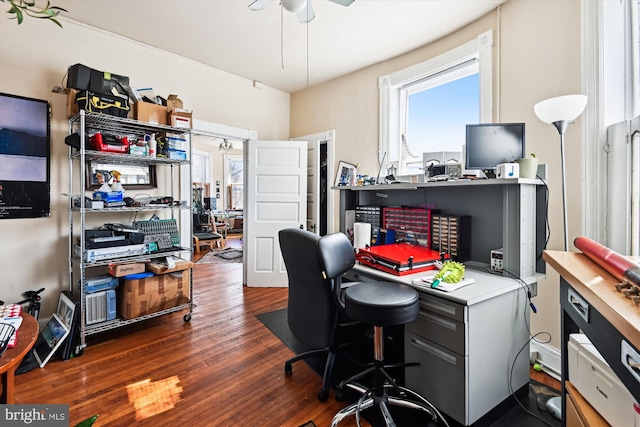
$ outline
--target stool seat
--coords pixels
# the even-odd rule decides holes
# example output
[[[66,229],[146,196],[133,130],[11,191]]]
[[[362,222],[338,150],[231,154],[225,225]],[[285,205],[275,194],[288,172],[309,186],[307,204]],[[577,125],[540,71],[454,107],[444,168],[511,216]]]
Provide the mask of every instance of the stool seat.
[[[419,311],[419,297],[417,291],[410,287],[402,284],[390,282],[362,282],[355,286],[347,288],[345,292],[345,310],[352,319],[375,326],[389,326],[406,324],[416,319]]]

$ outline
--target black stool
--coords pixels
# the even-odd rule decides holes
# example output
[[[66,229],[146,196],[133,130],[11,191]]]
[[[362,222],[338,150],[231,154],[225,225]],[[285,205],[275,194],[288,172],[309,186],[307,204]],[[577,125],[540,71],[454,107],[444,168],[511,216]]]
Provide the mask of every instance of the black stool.
[[[347,314],[353,319],[374,326],[374,362],[372,367],[340,383],[338,390],[348,387],[362,393],[359,401],[339,411],[332,420],[331,427],[335,427],[346,417],[355,414],[359,425],[360,411],[378,405],[387,426],[396,426],[388,409],[388,404],[426,411],[437,422],[437,414],[442,418],[437,409],[421,396],[411,390],[397,385],[394,379],[386,372],[385,368],[413,366],[417,363],[404,363],[389,365],[384,365],[383,349],[383,326],[403,325],[412,321],[417,318],[419,310],[419,300],[418,293],[409,286],[391,282],[362,282],[345,290],[345,306]],[[367,389],[355,381],[372,372],[374,373],[374,384],[372,388]],[[394,390],[395,396],[388,395],[386,389]],[[412,396],[416,400],[410,400],[407,395]]]

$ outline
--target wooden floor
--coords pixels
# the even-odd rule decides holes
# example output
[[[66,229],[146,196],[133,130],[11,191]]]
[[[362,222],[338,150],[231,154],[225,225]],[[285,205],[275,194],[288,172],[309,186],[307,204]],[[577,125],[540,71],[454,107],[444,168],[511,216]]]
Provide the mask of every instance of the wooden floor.
[[[16,404],[70,404],[70,426],[97,413],[99,417],[94,426],[284,426],[299,426],[312,419],[318,427],[329,426],[333,415],[346,404],[336,401],[332,393],[327,403],[320,403],[315,396],[321,386],[321,379],[304,363],[295,363],[292,376],[284,376],[283,362],[294,354],[257,319],[254,315],[286,307],[287,289],[263,288],[243,288],[242,283],[242,264],[197,264],[194,269],[193,315],[189,324],[183,321],[184,312],[175,313],[132,325],[107,333],[92,336],[82,356],[66,361],[52,360],[42,369],[37,369],[16,377]],[[557,387],[552,378],[543,375],[538,381]],[[355,420],[349,418],[340,426],[355,426]]]

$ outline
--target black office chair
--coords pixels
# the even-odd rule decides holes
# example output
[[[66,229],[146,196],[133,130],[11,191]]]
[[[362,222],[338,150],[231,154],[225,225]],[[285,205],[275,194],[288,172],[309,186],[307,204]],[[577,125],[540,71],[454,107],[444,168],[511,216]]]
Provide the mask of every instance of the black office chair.
[[[201,244],[207,244],[212,250],[214,247],[214,243],[219,248],[223,248],[225,245],[225,239],[223,235],[217,232],[215,225],[211,220],[206,223],[212,228],[207,228],[203,226],[203,222],[200,214],[193,213],[193,243],[195,247],[196,253],[199,253]],[[207,218],[208,218],[208,215],[202,214]]]
[[[355,323],[344,318],[336,299],[340,292],[340,288],[334,289],[334,283],[331,279],[349,270],[351,266],[333,269],[328,275],[324,273],[319,260],[317,245],[321,237],[309,231],[293,228],[279,230],[279,242],[288,277],[288,325],[295,338],[313,350],[299,354],[285,362],[285,374],[292,374],[292,363],[316,355],[328,354],[323,375],[322,388],[317,397],[322,403],[328,398],[332,373],[335,360],[337,355],[356,362],[355,359],[345,353],[339,352],[335,337],[337,328],[349,326]]]
[[[399,386],[386,370],[390,368],[401,368],[418,365],[414,363],[398,363],[390,365],[384,365],[383,326],[403,325],[416,319],[419,311],[419,294],[411,287],[393,282],[361,282],[356,286],[346,288],[340,302],[344,301],[345,312],[350,318],[374,326],[374,364],[365,370],[340,383],[338,390],[348,387],[361,393],[361,398],[355,403],[346,407],[334,416],[331,426],[335,427],[346,417],[355,414],[359,423],[360,411],[378,405],[387,426],[396,426],[388,409],[387,404],[425,411],[436,422],[438,416],[444,420],[435,407],[421,396],[409,389]],[[355,255],[349,239],[342,233],[335,233],[322,237],[318,242],[318,251],[324,270],[330,275],[334,275],[339,271],[345,272],[355,264]],[[366,388],[355,382],[371,373],[373,374],[373,387]],[[387,390],[392,391],[395,395],[388,394]]]

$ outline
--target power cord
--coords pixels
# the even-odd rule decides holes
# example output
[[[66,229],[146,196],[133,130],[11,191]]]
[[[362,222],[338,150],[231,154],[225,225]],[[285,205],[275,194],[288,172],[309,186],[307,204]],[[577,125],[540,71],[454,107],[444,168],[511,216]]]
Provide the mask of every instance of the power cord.
[[[550,226],[548,213],[549,207],[549,189],[545,181],[539,176],[537,177],[545,187],[545,210],[544,214],[545,226],[545,242],[543,247],[541,251],[538,255],[536,259],[538,262],[542,258],[543,252],[547,247],[550,237],[551,232],[550,231]]]
[[[551,338],[550,334],[547,332],[540,332],[535,335],[530,337],[524,345],[520,349],[516,355],[513,363],[510,370],[508,382],[510,395],[512,395],[520,407],[527,413],[538,420],[550,427],[555,427],[554,425],[540,417],[526,408],[519,399],[515,396],[515,392],[513,389],[512,384],[513,370],[515,365],[515,361],[519,356],[521,352],[525,349],[532,340],[539,342],[541,341],[536,340],[537,335],[545,334],[549,336],[549,340],[545,342],[549,342]]]

